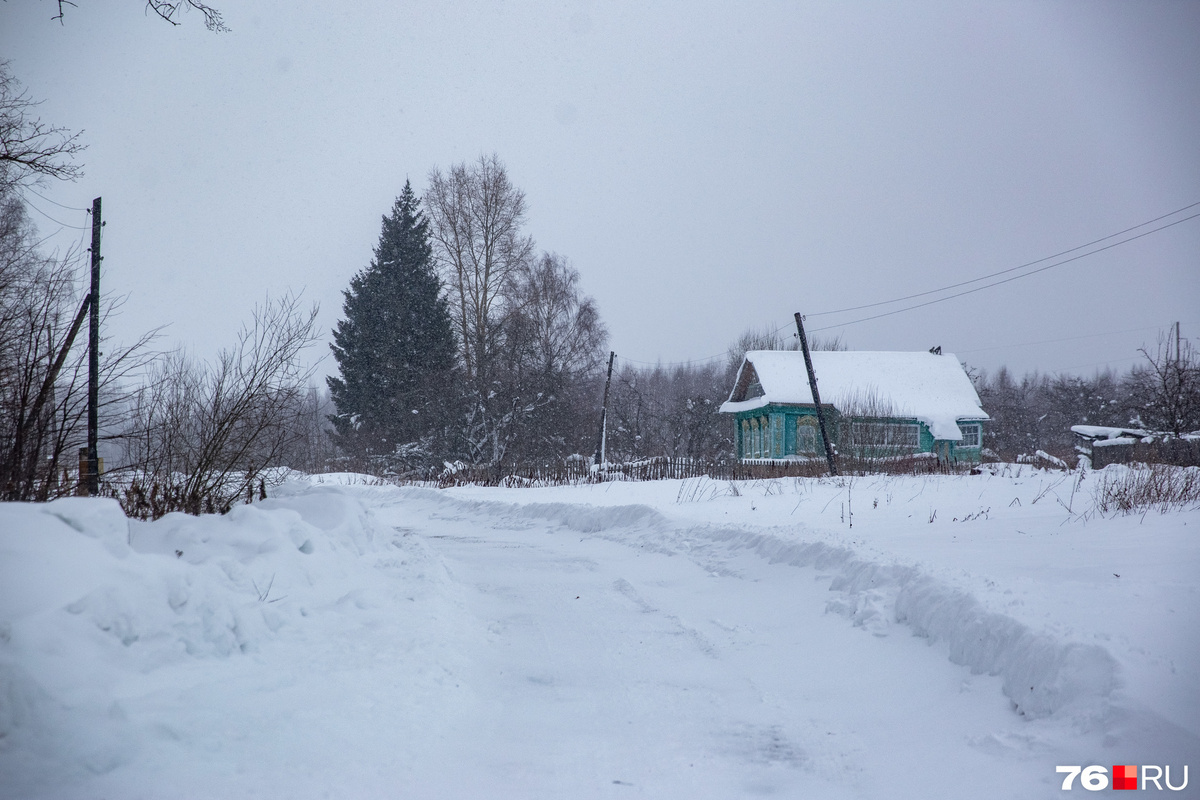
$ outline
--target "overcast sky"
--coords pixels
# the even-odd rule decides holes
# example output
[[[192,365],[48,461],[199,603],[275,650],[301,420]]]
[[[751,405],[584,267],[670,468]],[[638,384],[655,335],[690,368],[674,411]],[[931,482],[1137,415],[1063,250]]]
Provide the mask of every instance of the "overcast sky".
[[[292,289],[321,304],[325,332],[340,318],[342,290],[370,258],[384,214],[408,177],[423,192],[429,170],[496,152],[528,199],[528,229],[541,248],[568,256],[597,301],[619,358],[678,361],[715,356],[749,326],[787,327],[797,309],[856,349],[925,349],[937,344],[977,367],[1090,373],[1106,364],[1123,371],[1177,319],[1185,335],[1200,343],[1200,218],[973,295],[862,323],[845,323],[940,296],[834,315],[816,315],[931,290],[1035,261],[1200,202],[1200,3],[1188,2],[612,3],[305,2],[214,0],[233,32],[210,34],[194,12],[175,28],[145,13],[141,0],[78,0],[59,24],[54,0],[0,2],[0,52],[52,123],[83,130],[85,177],[30,194],[41,231],[86,224],[81,208],[103,196],[105,290],[130,296],[113,332],[121,339],[166,324],[166,339],[206,355],[228,342],[262,297]],[[63,228],[55,241],[66,243],[85,231]],[[1200,212],[1197,206],[1136,233]]]

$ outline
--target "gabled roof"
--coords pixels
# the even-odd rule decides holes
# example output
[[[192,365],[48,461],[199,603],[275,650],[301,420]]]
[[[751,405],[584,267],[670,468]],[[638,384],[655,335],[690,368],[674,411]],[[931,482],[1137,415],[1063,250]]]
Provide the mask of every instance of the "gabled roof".
[[[831,405],[845,415],[914,418],[928,425],[935,439],[957,441],[961,439],[957,420],[988,420],[972,383],[954,354],[937,355],[926,352],[816,351],[811,354],[823,405]],[[719,410],[729,413],[759,408],[771,404],[813,404],[802,352],[793,351],[750,351],[745,356],[729,399]]]

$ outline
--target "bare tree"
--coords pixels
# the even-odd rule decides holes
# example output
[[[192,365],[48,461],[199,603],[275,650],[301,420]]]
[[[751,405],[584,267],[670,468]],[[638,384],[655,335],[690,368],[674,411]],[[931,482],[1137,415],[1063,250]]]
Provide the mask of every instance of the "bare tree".
[[[0,192],[0,498],[11,500],[42,500],[73,490],[74,479],[62,477],[69,467],[71,449],[83,443],[87,401],[87,347],[74,342],[87,307],[82,254],[77,250],[61,255],[44,256],[37,248],[36,232],[10,190],[7,203]],[[99,412],[106,429],[129,395],[125,389],[149,360],[150,333],[127,347],[102,341]],[[120,300],[104,302],[100,311],[104,319],[120,305]]]
[[[180,25],[179,18],[183,13],[194,9],[202,14],[207,29],[213,32],[229,32],[229,28],[225,25],[221,12],[212,7],[194,0],[177,0],[173,2],[166,0],[147,0],[146,9],[153,12],[159,17],[173,25]],[[65,6],[75,7],[76,3],[71,0],[57,0],[58,14],[51,18],[61,22],[65,22]]]
[[[640,367],[623,363],[614,376],[608,427],[608,451],[613,461],[634,461],[657,456],[681,457],[714,460],[731,457],[732,452],[731,421],[717,411],[728,393],[730,381],[722,364],[717,362],[708,364]]]
[[[765,325],[760,328],[752,327],[745,330],[728,348],[727,367],[732,376],[740,366],[746,352],[757,350],[795,351],[800,349],[799,338],[790,325],[779,329],[774,329],[769,325]],[[831,337],[812,336],[809,340],[810,349],[814,351],[844,351],[848,349],[839,335]]]
[[[503,356],[496,385],[502,395],[511,400],[507,405],[517,411],[504,433],[508,441],[518,443],[514,456],[524,459],[560,458],[587,450],[594,435],[594,402],[607,334],[593,299],[581,294],[578,273],[558,254],[544,253],[536,261],[523,265],[513,277],[508,313],[503,322]]]
[[[1200,429],[1200,367],[1194,347],[1189,340],[1176,337],[1174,343],[1171,338],[1160,334],[1155,350],[1144,347],[1139,350],[1147,361],[1131,372],[1130,379],[1133,410],[1142,426],[1178,436]]]
[[[424,203],[431,222],[435,258],[451,297],[451,307],[456,329],[461,341],[463,363],[468,381],[486,383],[499,329],[513,278],[531,259],[534,247],[532,239],[521,232],[525,217],[525,194],[511,184],[503,163],[494,155],[481,157],[473,164],[462,163],[451,167],[445,174],[435,168],[431,173]]]
[[[310,385],[300,402],[294,420],[295,434],[279,455],[278,464],[309,473],[323,472],[329,469],[338,456],[333,437],[334,429],[330,421],[336,409],[328,389],[319,389],[314,385]]]
[[[80,168],[71,160],[85,148],[79,141],[80,133],[47,124],[34,114],[38,102],[32,100],[11,73],[8,61],[0,61],[0,189],[6,190],[35,183],[47,178],[73,180],[81,174]]]
[[[206,28],[213,32],[229,32],[229,28],[225,25],[221,13],[212,7],[194,0],[181,0],[177,2],[167,2],[163,0],[147,0],[147,9],[152,11],[164,20],[174,25],[180,24],[178,20],[181,11],[194,10],[200,12],[204,19]]]
[[[889,399],[873,388],[836,399],[838,411],[837,424],[838,450],[844,469],[865,474],[894,469],[901,460],[912,456],[919,448],[919,428],[916,422],[897,422],[898,413]]]
[[[480,157],[475,163],[454,165],[446,174],[436,169],[431,172],[423,204],[430,221],[435,261],[449,295],[451,315],[459,342],[466,392],[463,447],[470,461],[500,464],[513,434],[512,426],[526,411],[510,380],[513,365],[521,362],[520,343],[504,337],[513,330],[506,323],[514,311],[514,293],[518,273],[531,263],[534,241],[522,232],[525,215],[525,195],[510,182],[503,163],[494,155]]]
[[[300,365],[299,354],[316,340],[316,307],[303,311],[298,297],[289,294],[259,306],[233,347],[223,350],[212,365],[201,363],[177,350],[161,361],[130,414],[134,422],[127,433],[128,459],[138,478],[124,500],[128,514],[158,516],[173,509],[195,514],[225,510],[272,478],[266,469],[277,466],[305,433],[305,420],[312,415],[309,381],[313,368]]]
[[[40,482],[46,479],[43,468],[47,443],[54,438],[53,394],[56,382],[54,368],[66,346],[64,331],[71,327],[75,285],[69,262],[46,258],[32,248],[33,226],[22,225],[24,209],[7,205],[11,238],[6,236],[0,270],[0,497],[7,500],[33,500]]]
[[[579,274],[564,257],[551,253],[544,253],[537,261],[523,266],[517,274],[514,291],[515,312],[525,320],[529,337],[529,354],[532,366],[551,383],[570,383],[595,374],[601,365],[607,333],[593,299],[580,293]]]

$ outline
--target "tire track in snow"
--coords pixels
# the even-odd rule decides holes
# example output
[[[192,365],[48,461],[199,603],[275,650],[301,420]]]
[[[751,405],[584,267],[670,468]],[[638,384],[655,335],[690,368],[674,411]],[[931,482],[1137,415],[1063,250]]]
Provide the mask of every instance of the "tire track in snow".
[[[826,611],[839,614],[871,632],[881,634],[889,623],[906,625],[914,634],[945,646],[949,660],[979,674],[999,676],[1015,711],[1028,718],[1063,717],[1087,731],[1112,719],[1112,692],[1119,686],[1118,663],[1103,646],[1066,641],[1037,631],[1010,617],[987,609],[975,597],[906,564],[869,561],[850,549],[822,542],[794,541],[762,529],[725,525],[689,525],[677,523],[652,507],[641,505],[602,507],[562,503],[517,504],[456,498],[434,490],[405,488],[400,496],[429,501],[514,525],[526,525],[533,520],[555,523],[566,529],[657,552],[685,555],[707,567],[720,568],[727,556],[749,551],[773,564],[813,568],[832,575],[830,590],[838,595],[828,601]]]

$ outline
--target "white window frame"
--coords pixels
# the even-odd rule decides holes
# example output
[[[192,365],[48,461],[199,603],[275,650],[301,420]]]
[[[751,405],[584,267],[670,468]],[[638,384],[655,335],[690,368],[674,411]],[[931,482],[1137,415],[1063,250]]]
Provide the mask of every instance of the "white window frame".
[[[916,423],[868,422],[853,421],[852,425],[856,426],[860,435],[865,435],[868,444],[875,447],[890,448],[911,448],[914,452],[920,448],[920,425]],[[882,427],[883,436],[877,439],[876,431]]]
[[[977,449],[981,447],[982,439],[981,423],[959,423],[958,426],[963,438],[956,446],[960,448],[973,449]],[[968,443],[968,434],[974,439],[973,443]]]

